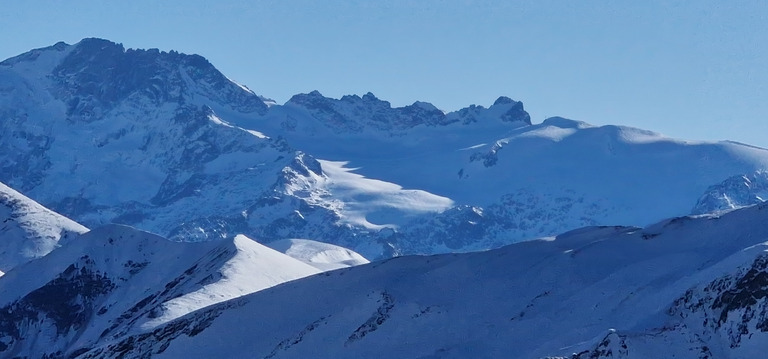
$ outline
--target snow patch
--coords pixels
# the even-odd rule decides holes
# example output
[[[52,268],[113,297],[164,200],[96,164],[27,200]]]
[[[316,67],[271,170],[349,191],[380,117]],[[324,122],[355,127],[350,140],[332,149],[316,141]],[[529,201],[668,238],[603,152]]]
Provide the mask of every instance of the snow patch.
[[[305,239],[285,239],[271,242],[266,244],[269,247],[324,271],[354,266],[369,263],[369,261],[359,254],[349,249],[336,245]]]

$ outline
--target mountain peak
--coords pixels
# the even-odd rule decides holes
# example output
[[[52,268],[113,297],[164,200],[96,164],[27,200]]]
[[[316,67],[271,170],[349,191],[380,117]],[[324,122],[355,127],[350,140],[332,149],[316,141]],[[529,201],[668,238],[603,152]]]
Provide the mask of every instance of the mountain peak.
[[[99,38],[85,38],[73,46],[81,49],[94,50],[101,50],[112,49],[117,50],[118,48],[121,52],[125,52],[125,48],[122,44],[113,42],[105,39]]]
[[[60,53],[64,52],[73,46],[63,42],[58,42],[51,46],[40,48],[34,49],[22,54],[0,61],[0,66],[12,66],[24,62],[33,62],[39,59],[42,54],[51,52]]]
[[[493,105],[496,106],[496,105],[509,104],[513,104],[517,102],[508,97],[504,96],[500,96],[494,103]]]
[[[193,54],[189,55],[174,51],[166,52],[155,49],[125,49],[121,44],[98,38],[87,38],[74,45],[70,53],[60,61],[53,71],[55,86],[59,87],[56,92],[63,94],[69,107],[68,111],[70,115],[93,115],[95,108],[107,111],[128,98],[137,96],[148,97],[150,101],[159,103],[168,102],[177,103],[202,102],[211,106],[215,105],[231,107],[239,112],[248,113],[252,112],[265,113],[268,107],[258,96],[227,78],[202,56]]]
[[[368,92],[362,96],[363,101],[364,100],[371,101],[380,101],[372,92]]]
[[[500,111],[504,112],[500,116],[501,120],[505,122],[520,122],[531,125],[530,115],[525,110],[522,101],[515,101],[508,97],[504,96],[500,96],[488,110]]]
[[[50,47],[53,49],[60,51],[72,45],[70,45],[65,42],[61,41],[58,42],[52,46]]]
[[[435,106],[432,103],[420,101],[416,101],[410,106],[420,108],[426,111],[438,111],[442,112]]]

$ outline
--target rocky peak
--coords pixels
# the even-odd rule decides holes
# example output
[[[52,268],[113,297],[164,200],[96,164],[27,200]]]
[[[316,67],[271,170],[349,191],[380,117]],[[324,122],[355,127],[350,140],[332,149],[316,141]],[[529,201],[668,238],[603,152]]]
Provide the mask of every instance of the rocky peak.
[[[264,113],[268,108],[259,97],[230,81],[202,56],[182,54],[174,51],[166,52],[155,49],[125,49],[122,45],[101,39],[85,39],[73,46],[72,50],[53,71],[56,87],[56,92],[66,99],[69,114],[78,119],[88,119],[94,116],[93,111],[98,109],[105,110],[112,108],[121,101],[138,96],[145,97],[158,104],[166,102],[183,103],[193,101],[229,106],[240,112],[248,113],[253,112]]]
[[[379,99],[371,92],[367,92],[366,94],[362,96],[362,100],[368,101],[371,102],[386,102]]]
[[[228,120],[238,113],[268,109],[258,96],[230,81],[201,56],[162,51],[125,49],[122,45],[99,39],[86,39],[75,45],[58,45],[67,51],[41,50],[36,60],[0,68],[0,81],[7,81],[16,87],[29,86],[32,95],[18,97],[18,91],[0,91],[0,100],[4,105],[0,113],[0,181],[25,192],[48,207],[90,226],[111,223],[135,225],[157,233],[170,234],[183,223],[198,222],[214,223],[220,217],[235,218],[274,181],[293,154],[286,142],[232,125]],[[207,238],[209,231],[196,229]],[[188,205],[200,201],[207,206]]]
[[[288,101],[288,105],[293,105],[305,108],[315,119],[336,131],[357,133],[363,132],[366,128],[398,134],[420,125],[431,126],[444,126],[459,122],[466,125],[474,122],[478,122],[480,118],[491,117],[499,119],[505,122],[518,122],[530,125],[530,116],[524,109],[522,103],[502,96],[489,108],[474,105],[450,114],[445,113],[430,103],[417,101],[410,105],[402,107],[392,107],[390,102],[379,99],[370,91],[361,97],[356,95],[345,95],[340,100],[324,97],[316,90],[308,94],[295,95]]]
[[[484,122],[490,120],[500,120],[506,123],[515,123],[527,125],[531,125],[530,115],[525,110],[522,102],[512,100],[508,97],[500,96],[491,107],[487,108],[474,104],[456,111],[447,114],[448,122],[459,122],[465,125],[480,122]]]
[[[502,113],[500,115],[501,120],[507,122],[522,122],[531,125],[530,115],[524,110],[523,102],[516,101],[504,96],[500,96],[489,109],[490,110],[500,109]]]
[[[509,104],[513,104],[517,103],[517,102],[508,97],[504,96],[500,96],[494,103],[493,106],[500,105]]]
[[[294,95],[288,100],[288,104],[292,104],[299,105],[303,107],[310,108],[322,107],[324,103],[327,103],[329,99],[325,97],[317,90],[314,90],[308,93],[302,93]],[[342,99],[344,99],[348,96],[346,96]]]

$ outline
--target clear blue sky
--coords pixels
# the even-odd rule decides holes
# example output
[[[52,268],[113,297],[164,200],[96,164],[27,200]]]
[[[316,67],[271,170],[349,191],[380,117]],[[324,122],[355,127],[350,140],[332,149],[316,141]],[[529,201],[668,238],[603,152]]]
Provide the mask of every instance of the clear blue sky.
[[[204,55],[227,76],[281,103],[296,93],[316,90],[333,97],[369,91],[399,107],[421,99],[449,111],[473,104],[488,106],[501,94],[524,102],[535,123],[556,115],[598,124],[621,124],[649,129],[685,139],[730,139],[768,147],[768,1],[590,1],[365,1],[359,0],[297,1],[152,1],[35,0],[1,2],[0,58],[10,57],[33,48],[51,45],[58,41],[74,43],[85,37],[99,37],[122,43],[127,47],[171,49]]]

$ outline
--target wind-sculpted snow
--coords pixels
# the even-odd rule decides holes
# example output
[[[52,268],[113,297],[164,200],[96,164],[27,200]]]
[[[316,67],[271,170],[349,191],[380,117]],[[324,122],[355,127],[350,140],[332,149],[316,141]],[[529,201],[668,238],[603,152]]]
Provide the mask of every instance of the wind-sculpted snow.
[[[478,253],[402,257],[309,277],[212,306],[146,331],[122,337],[83,353],[82,358],[146,357],[169,358],[196,356],[275,358],[331,357],[338,358],[389,358],[393,357],[488,358],[747,358],[760,357],[768,348],[765,308],[767,301],[768,206],[760,205],[717,216],[683,217],[666,220],[646,228],[622,227],[590,227],[548,238]]]
[[[89,230],[73,221],[47,209],[35,202],[1,183],[0,184],[0,271],[6,272],[18,265],[47,254],[59,246],[59,241],[74,237]]]

